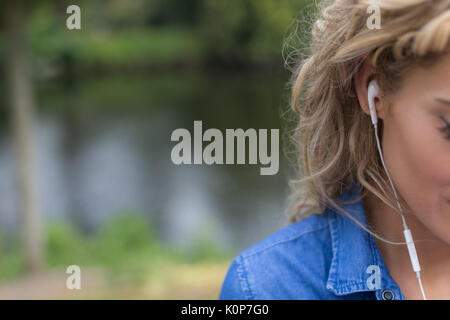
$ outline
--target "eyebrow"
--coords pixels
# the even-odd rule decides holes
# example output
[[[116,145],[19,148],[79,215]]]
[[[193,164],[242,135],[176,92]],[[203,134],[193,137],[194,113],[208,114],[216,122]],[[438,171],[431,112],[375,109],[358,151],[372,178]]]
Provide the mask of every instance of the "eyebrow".
[[[450,106],[450,100],[448,100],[441,98],[436,98],[435,100],[442,103]]]

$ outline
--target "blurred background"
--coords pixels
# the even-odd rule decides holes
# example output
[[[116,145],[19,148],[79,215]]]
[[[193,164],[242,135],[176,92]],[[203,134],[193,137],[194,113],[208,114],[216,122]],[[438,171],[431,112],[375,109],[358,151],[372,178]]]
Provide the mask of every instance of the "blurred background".
[[[289,112],[288,71],[285,61],[298,45],[307,42],[308,26],[305,22],[313,9],[311,0],[96,0],[83,1],[35,0],[3,1],[0,5],[0,56],[1,64],[0,95],[0,299],[79,299],[216,299],[226,272],[233,256],[284,226],[287,220],[286,207],[292,168],[288,136],[295,120]],[[260,176],[259,165],[174,165],[170,159],[171,149],[177,143],[169,141],[172,130],[183,127],[193,132],[193,120],[201,120],[205,128],[280,129],[280,171],[274,176]],[[66,267],[77,264],[81,269],[81,290],[66,289]],[[81,30],[68,30],[66,8],[74,3],[81,8]]]

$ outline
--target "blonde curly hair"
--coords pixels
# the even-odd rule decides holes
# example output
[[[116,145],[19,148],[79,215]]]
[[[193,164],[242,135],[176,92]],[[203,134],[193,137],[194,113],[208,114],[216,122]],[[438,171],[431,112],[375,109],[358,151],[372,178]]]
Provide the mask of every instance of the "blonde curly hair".
[[[342,207],[339,198],[343,190],[357,182],[362,188],[362,196],[348,203],[357,202],[370,192],[398,212],[391,187],[386,180],[377,150],[375,137],[369,116],[362,111],[357,98],[353,77],[366,57],[370,56],[375,71],[373,76],[378,82],[383,93],[387,96],[400,88],[403,79],[414,67],[435,63],[441,55],[449,52],[450,25],[450,0],[338,0],[319,2],[317,11],[319,15],[312,26],[311,37],[307,55],[297,61],[290,85],[292,91],[291,107],[299,116],[293,137],[300,179],[292,181],[292,189],[289,222],[295,222],[314,213],[323,213],[327,207],[332,207],[352,218]],[[371,29],[367,28],[368,8],[374,5],[380,9],[381,29]],[[381,136],[383,126],[381,121],[379,128]]]

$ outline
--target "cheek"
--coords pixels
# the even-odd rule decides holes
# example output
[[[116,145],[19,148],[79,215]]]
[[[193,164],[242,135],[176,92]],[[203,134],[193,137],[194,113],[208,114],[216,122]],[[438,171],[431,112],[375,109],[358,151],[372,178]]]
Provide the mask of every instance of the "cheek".
[[[392,178],[405,198],[413,207],[415,203],[419,206],[437,206],[438,197],[442,191],[444,186],[450,184],[449,148],[450,144],[436,129],[436,124],[429,118],[411,108],[411,112],[406,113],[399,117],[393,116],[386,128],[386,141],[382,141],[386,146],[386,151],[385,160],[390,172]],[[447,154],[443,156],[442,151],[443,146],[447,148]]]
[[[410,147],[407,160],[410,159],[414,165],[414,170],[413,174],[417,173],[420,177],[421,181],[426,183],[429,187],[433,188],[433,186],[437,188],[441,187],[450,181],[450,169],[448,155],[444,155],[445,148],[448,150],[450,143],[445,140],[440,132],[430,123],[427,126],[417,127],[421,129],[414,132],[412,132],[408,144]]]
[[[450,236],[448,232],[450,225],[450,203],[446,200],[450,198],[450,142],[438,131],[439,123],[432,117],[425,115],[417,109],[411,108],[407,112],[403,112],[400,116],[394,115],[386,119],[383,131],[382,150],[387,168],[400,196],[411,211],[426,228],[441,239],[450,244]]]
[[[420,175],[421,181],[425,182],[429,188],[435,192],[439,190],[441,191],[450,185],[450,141],[445,139],[443,134],[438,130],[439,126],[439,122],[434,119],[424,121],[425,124],[421,126],[418,122],[413,124],[420,130],[409,130],[411,133],[411,140],[409,144],[413,148],[410,152],[409,155],[413,161],[415,168]]]

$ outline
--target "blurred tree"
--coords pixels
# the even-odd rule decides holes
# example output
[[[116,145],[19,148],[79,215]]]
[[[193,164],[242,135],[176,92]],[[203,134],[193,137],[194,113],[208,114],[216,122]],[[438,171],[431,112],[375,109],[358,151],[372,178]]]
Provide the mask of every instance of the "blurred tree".
[[[152,26],[171,25],[177,25],[192,26],[197,23],[202,13],[203,3],[204,0],[154,0],[149,2],[153,4],[152,5],[149,12],[150,12],[148,19],[148,24]]]
[[[2,20],[6,36],[5,40],[5,55],[4,60],[6,81],[8,88],[8,103],[11,111],[13,135],[15,140],[19,181],[19,195],[22,207],[22,229],[25,253],[28,271],[36,272],[41,269],[44,259],[44,253],[41,226],[41,220],[36,181],[34,146],[33,141],[34,134],[33,121],[33,116],[35,101],[33,94],[33,86],[29,66],[26,36],[27,15],[29,6],[25,0],[16,0],[3,3],[1,9],[3,15]]]
[[[207,56],[227,62],[245,64],[255,62],[260,64],[272,61],[281,57],[281,49],[284,41],[291,30],[292,23],[296,24],[296,18],[305,11],[301,10],[307,5],[312,4],[313,0],[229,0],[225,1],[209,0],[204,0],[203,9],[200,24],[200,34],[206,45]]]
[[[211,60],[222,60],[228,63],[233,63],[244,60],[250,40],[257,23],[254,15],[254,11],[249,0],[232,0],[226,1],[204,0],[204,11],[200,25],[200,34],[205,43],[206,55]]]

